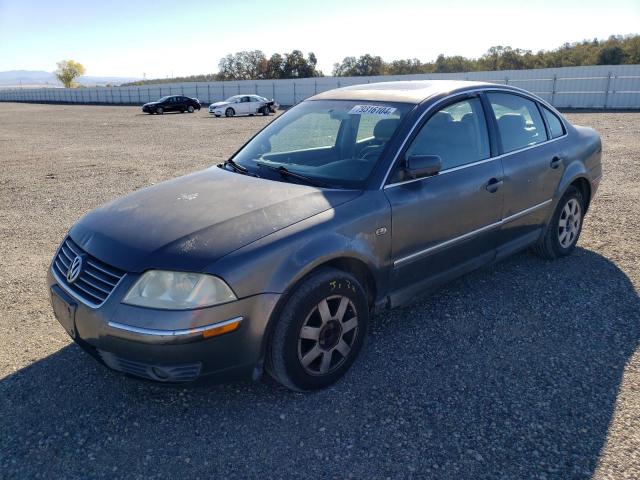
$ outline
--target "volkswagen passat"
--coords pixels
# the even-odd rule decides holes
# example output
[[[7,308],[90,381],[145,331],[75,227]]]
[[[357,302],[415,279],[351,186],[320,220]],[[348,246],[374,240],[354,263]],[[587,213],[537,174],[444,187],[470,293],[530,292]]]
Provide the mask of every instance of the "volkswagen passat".
[[[71,228],[52,261],[49,278],[53,308],[60,323],[81,346],[112,369],[158,381],[187,381],[206,376],[220,380],[242,377],[259,378],[265,371],[291,390],[310,390],[325,387],[340,378],[352,364],[362,346],[372,311],[402,304],[422,292],[466,272],[529,247],[545,258],[565,257],[575,248],[587,210],[601,179],[601,142],[595,130],[572,125],[547,102],[514,87],[454,81],[386,82],[324,92],[297,105],[263,129],[225,163],[135,192],[88,213]]]

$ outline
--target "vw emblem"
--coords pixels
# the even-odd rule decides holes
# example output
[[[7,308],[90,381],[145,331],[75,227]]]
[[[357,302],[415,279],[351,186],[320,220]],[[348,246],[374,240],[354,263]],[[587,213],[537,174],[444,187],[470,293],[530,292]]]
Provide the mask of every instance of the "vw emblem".
[[[69,267],[67,271],[66,277],[67,281],[71,284],[75,282],[78,278],[82,270],[83,261],[81,256],[76,256]]]

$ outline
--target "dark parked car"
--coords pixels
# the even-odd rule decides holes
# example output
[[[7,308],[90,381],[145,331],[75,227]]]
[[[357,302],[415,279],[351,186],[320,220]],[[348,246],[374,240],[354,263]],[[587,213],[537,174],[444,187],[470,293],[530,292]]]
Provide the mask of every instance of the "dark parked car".
[[[348,87],[319,94],[295,106],[266,127],[224,164],[143,189],[91,211],[74,225],[56,253],[49,272],[52,303],[58,320],[76,341],[104,364],[121,372],[160,381],[187,381],[206,376],[222,380],[245,376],[259,378],[264,370],[284,385],[298,391],[325,387],[340,378],[354,361],[362,345],[372,311],[404,304],[416,295],[471,270],[529,247],[547,259],[569,255],[576,245],[585,215],[601,179],[601,140],[593,129],[572,125],[548,103],[517,88],[471,82],[431,81],[382,83]]]
[[[154,102],[147,103],[142,106],[142,111],[149,114],[162,114],[166,112],[180,112],[182,113],[187,112],[192,113],[196,110],[200,110],[201,105],[198,99],[188,97],[180,95],[173,95],[171,96],[165,96]]]

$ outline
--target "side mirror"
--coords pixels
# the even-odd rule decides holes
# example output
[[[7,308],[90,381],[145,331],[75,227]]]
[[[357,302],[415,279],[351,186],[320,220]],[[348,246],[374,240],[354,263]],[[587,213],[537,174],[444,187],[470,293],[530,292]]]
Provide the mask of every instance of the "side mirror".
[[[441,158],[437,155],[411,155],[406,158],[405,174],[406,172],[407,177],[414,179],[436,175],[442,168],[442,163]]]

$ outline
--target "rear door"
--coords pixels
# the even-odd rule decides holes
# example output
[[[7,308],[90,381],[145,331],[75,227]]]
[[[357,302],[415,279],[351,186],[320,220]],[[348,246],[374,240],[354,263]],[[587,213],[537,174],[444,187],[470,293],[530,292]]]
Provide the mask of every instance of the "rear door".
[[[561,136],[555,131],[556,139],[552,138],[553,134],[547,129],[537,102],[516,93],[497,92],[486,92],[501,149],[504,172],[504,217],[498,241],[499,245],[499,256],[506,256],[536,241],[552,207],[552,200],[565,168],[561,140],[565,133],[561,124]]]
[[[258,113],[258,110],[262,107],[262,103],[259,97],[255,96],[251,96],[250,98],[251,100],[250,113]]]
[[[485,112],[478,96],[466,96],[454,99],[429,117],[400,154],[400,160],[412,155],[439,155],[442,160],[442,170],[435,176],[411,180],[402,180],[402,162],[383,189],[392,207],[392,223],[393,289],[392,302],[402,303],[417,285],[421,288],[440,283],[492,260],[495,254],[496,238],[501,219],[503,190],[501,184],[503,174],[500,159],[492,159]]]

